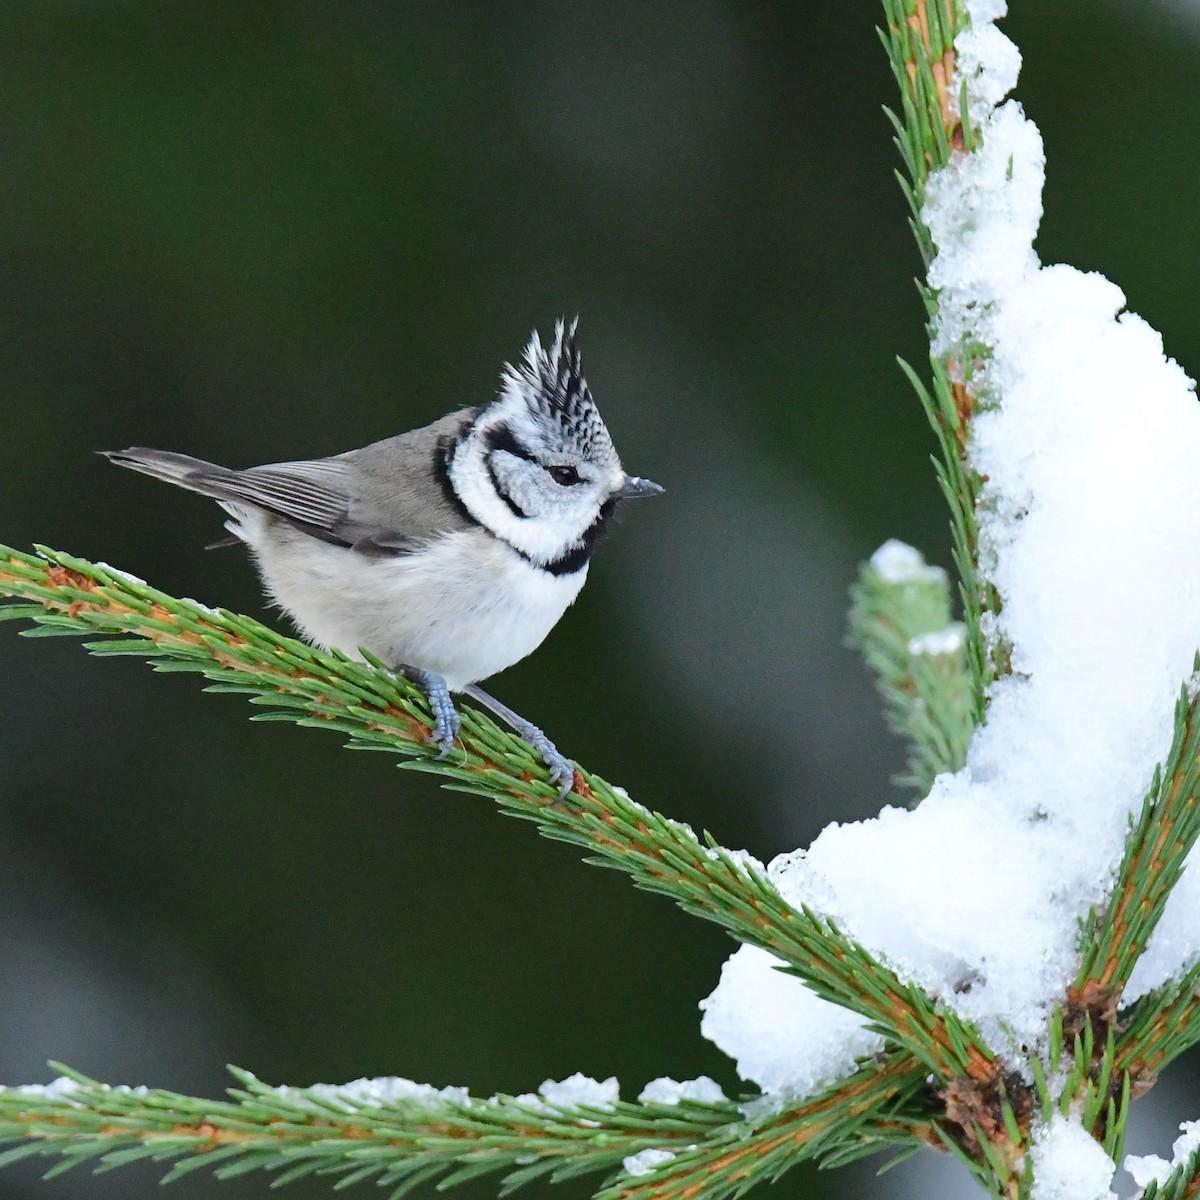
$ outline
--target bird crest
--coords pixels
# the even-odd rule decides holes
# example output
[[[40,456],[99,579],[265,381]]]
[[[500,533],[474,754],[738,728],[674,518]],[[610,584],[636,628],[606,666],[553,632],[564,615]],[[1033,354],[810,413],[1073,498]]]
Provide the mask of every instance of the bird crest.
[[[597,409],[585,376],[576,336],[578,318],[568,324],[561,319],[556,322],[553,342],[547,350],[535,329],[519,365],[505,364],[502,373],[501,400],[519,398],[536,421],[556,425],[562,439],[584,458],[594,462],[618,461],[610,435]]]

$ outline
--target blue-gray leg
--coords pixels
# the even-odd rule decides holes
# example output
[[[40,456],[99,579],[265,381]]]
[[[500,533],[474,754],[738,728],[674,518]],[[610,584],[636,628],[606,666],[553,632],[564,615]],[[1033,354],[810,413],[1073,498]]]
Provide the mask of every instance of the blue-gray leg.
[[[429,704],[434,722],[429,742],[439,748],[438,760],[444,759],[449,755],[460,732],[461,722],[445,680],[439,675],[423,669],[401,665],[395,670],[419,688]]]
[[[472,683],[462,689],[463,694],[478,702],[507,724],[539,753],[547,766],[551,783],[560,787],[557,802],[563,802],[571,792],[574,784],[574,768],[542,730]]]

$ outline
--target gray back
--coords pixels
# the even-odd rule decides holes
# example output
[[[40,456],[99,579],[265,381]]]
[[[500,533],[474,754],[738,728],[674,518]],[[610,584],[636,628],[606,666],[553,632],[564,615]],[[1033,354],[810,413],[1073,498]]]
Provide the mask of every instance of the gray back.
[[[470,528],[477,524],[456,499],[445,474],[445,452],[480,412],[474,408],[452,413],[427,426],[377,442],[326,461],[346,465],[339,482],[348,500],[344,517],[330,525],[329,531],[350,543],[373,542],[382,550],[401,553],[409,541],[413,548],[439,534]]]

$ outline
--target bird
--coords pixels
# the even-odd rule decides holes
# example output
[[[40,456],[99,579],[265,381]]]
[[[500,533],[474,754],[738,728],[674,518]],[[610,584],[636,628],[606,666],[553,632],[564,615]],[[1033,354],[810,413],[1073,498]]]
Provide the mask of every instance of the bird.
[[[427,699],[433,719],[429,740],[443,759],[451,753],[462,724],[452,694],[468,696],[500,718],[540,754],[562,801],[574,787],[574,768],[543,731],[478,686],[535,651],[580,593],[594,553],[609,532],[620,501],[659,495],[661,485],[626,473],[584,375],[576,321],[559,320],[547,346],[535,330],[520,360],[503,366],[499,391],[489,403],[452,412],[431,424],[331,457],[231,469],[183,454],[143,447],[99,452],[112,462],[213,499],[226,511],[229,536],[214,544],[247,546],[270,601],[284,611],[309,643],[362,660],[365,652],[414,684]]]

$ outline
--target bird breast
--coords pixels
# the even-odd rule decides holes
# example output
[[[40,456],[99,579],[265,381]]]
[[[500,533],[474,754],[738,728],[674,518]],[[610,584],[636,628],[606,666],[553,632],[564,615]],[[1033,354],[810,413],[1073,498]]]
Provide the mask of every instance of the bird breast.
[[[389,665],[419,667],[442,676],[452,690],[483,680],[524,658],[537,648],[579,593],[586,579],[587,564],[575,573],[556,576],[533,565],[502,542],[478,528],[444,535],[410,555],[374,557],[319,541],[276,521],[246,532],[267,591],[310,641],[323,648],[336,648],[357,659],[361,646]]]

